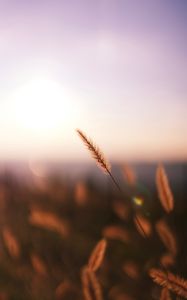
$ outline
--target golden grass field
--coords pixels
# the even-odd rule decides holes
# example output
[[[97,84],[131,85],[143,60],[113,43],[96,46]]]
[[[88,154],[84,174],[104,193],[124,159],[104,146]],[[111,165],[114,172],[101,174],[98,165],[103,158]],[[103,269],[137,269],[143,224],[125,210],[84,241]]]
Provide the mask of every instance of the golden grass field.
[[[138,188],[138,177],[135,171],[128,165],[119,166],[124,180],[119,183],[112,172],[112,168],[101,152],[80,130],[79,135],[99,165],[104,171],[103,176],[108,176],[108,182],[107,189],[89,179],[73,181],[63,179],[54,175],[47,178],[37,178],[30,184],[26,181],[19,181],[9,173],[1,175],[0,182],[0,220],[1,224],[0,263],[0,300],[7,300],[62,300],[98,300],[107,299],[111,300],[176,299],[187,299],[187,281],[183,278],[187,277],[186,242],[186,234],[185,205],[178,203],[171,187],[169,177],[163,165],[159,165],[155,171],[155,188],[152,192],[152,201],[147,204],[145,199],[140,195]]]

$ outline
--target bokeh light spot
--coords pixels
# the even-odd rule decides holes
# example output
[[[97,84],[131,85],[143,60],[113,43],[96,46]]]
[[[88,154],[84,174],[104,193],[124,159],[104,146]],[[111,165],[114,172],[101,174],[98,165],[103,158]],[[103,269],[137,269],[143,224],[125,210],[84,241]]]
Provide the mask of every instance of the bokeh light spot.
[[[133,203],[138,206],[142,206],[144,202],[144,199],[140,197],[136,196],[137,197],[133,197]]]

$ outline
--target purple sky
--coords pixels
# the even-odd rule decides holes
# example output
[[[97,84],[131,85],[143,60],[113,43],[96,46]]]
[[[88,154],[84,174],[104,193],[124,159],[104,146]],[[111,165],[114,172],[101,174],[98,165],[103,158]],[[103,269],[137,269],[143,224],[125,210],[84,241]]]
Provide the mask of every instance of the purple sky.
[[[85,152],[73,131],[74,126],[79,127],[99,143],[108,156],[116,160],[127,159],[159,160],[164,159],[187,159],[187,61],[186,57],[187,49],[187,0],[178,0],[174,1],[166,0],[101,0],[17,1],[1,0],[0,5],[0,119],[1,133],[0,138],[2,158],[29,157],[31,152],[36,156],[65,159],[70,158],[78,159],[85,156]],[[21,87],[38,77],[56,82],[71,93],[71,101],[67,96],[61,99],[65,106],[67,101],[78,110],[68,117],[73,120],[61,130],[59,129],[41,142],[39,148],[32,146],[38,143],[38,137],[33,134],[28,138],[29,132],[15,124],[16,120],[15,115],[8,114],[11,109],[11,97],[16,89]]]

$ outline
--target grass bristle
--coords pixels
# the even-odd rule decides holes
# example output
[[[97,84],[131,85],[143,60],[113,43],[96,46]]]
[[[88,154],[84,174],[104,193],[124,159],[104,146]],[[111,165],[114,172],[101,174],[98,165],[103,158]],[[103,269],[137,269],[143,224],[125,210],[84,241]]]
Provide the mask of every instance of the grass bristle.
[[[80,130],[78,129],[76,130],[79,136],[87,147],[93,158],[94,158],[98,165],[105,173],[109,173],[111,171],[111,167],[104,156],[104,155],[99,148],[99,147],[94,144],[92,140],[87,138],[87,136]]]

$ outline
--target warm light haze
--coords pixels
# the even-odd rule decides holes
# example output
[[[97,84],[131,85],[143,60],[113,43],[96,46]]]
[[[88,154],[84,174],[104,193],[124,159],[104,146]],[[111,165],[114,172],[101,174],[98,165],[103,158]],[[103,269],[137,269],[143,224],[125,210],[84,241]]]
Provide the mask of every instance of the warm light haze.
[[[164,160],[181,161],[187,159],[187,62],[186,58],[187,48],[187,4],[186,0],[174,1],[104,0],[88,1],[84,0],[70,1],[3,1],[0,5],[0,61],[0,160],[40,159],[77,161],[90,159],[76,134],[75,129],[80,128],[100,146],[109,158],[118,161],[125,160],[156,161]]]

